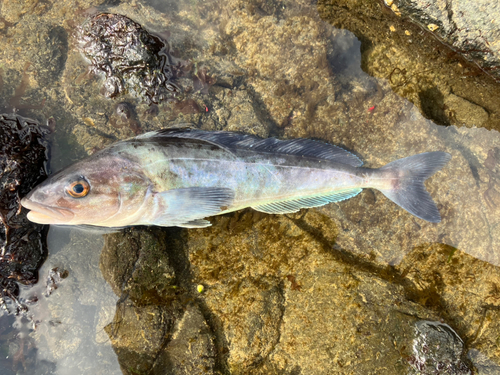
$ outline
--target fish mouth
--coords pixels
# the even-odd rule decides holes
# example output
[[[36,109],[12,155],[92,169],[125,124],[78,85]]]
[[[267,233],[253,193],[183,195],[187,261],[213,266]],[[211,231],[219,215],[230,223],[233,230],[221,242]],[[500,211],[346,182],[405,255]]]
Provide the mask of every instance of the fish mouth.
[[[68,222],[74,217],[74,213],[71,210],[63,208],[49,206],[29,200],[26,197],[21,199],[21,205],[26,208],[30,210],[27,216],[29,220],[35,223],[42,224],[63,224]]]

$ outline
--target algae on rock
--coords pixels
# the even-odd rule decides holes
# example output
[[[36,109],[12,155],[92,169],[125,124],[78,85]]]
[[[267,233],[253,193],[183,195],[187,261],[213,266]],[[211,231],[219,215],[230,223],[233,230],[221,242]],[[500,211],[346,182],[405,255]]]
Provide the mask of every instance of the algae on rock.
[[[41,69],[51,60],[42,58],[33,63],[38,73],[30,77],[30,86],[47,96],[46,107],[61,117],[55,141],[59,147],[71,143],[71,158],[76,157],[75,149],[89,153],[118,139],[188,121],[205,130],[231,130],[278,138],[313,137],[341,145],[359,155],[369,167],[379,167],[396,159],[420,152],[440,150],[452,153],[452,162],[426,183],[443,216],[442,224],[430,225],[415,219],[379,194],[368,189],[351,200],[289,215],[266,215],[249,209],[211,219],[212,228],[183,230],[175,229],[138,228],[108,235],[101,257],[100,270],[119,300],[115,313],[90,293],[78,294],[81,289],[104,288],[96,280],[80,286],[72,281],[85,278],[81,270],[67,281],[74,291],[68,305],[80,297],[97,318],[84,321],[97,326],[100,344],[110,339],[124,372],[236,374],[399,374],[411,371],[416,322],[444,320],[463,340],[473,362],[478,358],[491,369],[498,360],[500,264],[498,226],[498,132],[488,129],[498,128],[498,91],[487,79],[461,76],[475,72],[438,48],[421,55],[421,33],[394,18],[385,18],[377,1],[286,2],[265,0],[216,2],[211,1],[177,2],[167,14],[159,3],[123,2],[105,11],[124,14],[156,32],[168,31],[173,56],[188,61],[179,85],[193,88],[182,101],[149,107],[128,95],[115,102],[99,96],[99,82],[85,78],[85,67],[79,55],[69,49],[63,74]],[[0,35],[7,48],[1,53],[6,74],[23,65],[15,62],[37,55],[36,49],[22,50],[23,43],[35,46],[36,38],[27,32],[37,17],[18,14],[16,24]],[[68,29],[75,10],[56,3],[37,19]],[[37,330],[38,344],[46,342],[57,360],[76,357],[83,344],[75,339],[67,342],[69,355],[52,338]],[[75,254],[59,261],[76,266],[87,263],[89,243],[76,243]],[[83,330],[76,313],[59,305],[53,308],[73,332]],[[134,112],[136,124],[116,119],[124,113],[121,103]],[[362,42],[345,30],[337,30],[321,20],[319,15],[356,33]],[[468,127],[441,127],[423,118],[422,113],[440,123]],[[50,88],[39,84],[50,79],[56,80]],[[24,35],[18,42],[11,37],[14,31]],[[40,35],[48,35],[52,29],[47,23]],[[204,293],[195,293],[195,284],[204,286]],[[397,95],[404,95],[416,104],[416,108]],[[64,47],[63,38],[56,38],[54,45]],[[63,49],[55,62],[62,64]],[[68,287],[54,293],[68,294]],[[99,278],[94,269],[90,277]]]
[[[107,234],[101,255],[100,266],[104,278],[108,281],[119,298],[114,320],[104,328],[111,341],[124,374],[146,373],[159,374],[212,374],[215,364],[213,335],[198,306],[182,286],[182,272],[176,271],[168,250],[173,247],[167,233],[160,230],[134,230]]]
[[[474,126],[500,130],[500,114],[496,104],[500,99],[500,90],[496,81],[492,78],[487,76],[473,64],[469,63],[457,53],[446,47],[436,39],[430,30],[425,30],[388,10],[381,2],[373,0],[361,2],[354,0],[320,0],[318,4],[318,11],[323,19],[337,27],[345,28],[355,34],[361,42],[362,62],[363,70],[376,77],[387,79],[395,92],[409,100],[423,111],[427,118],[443,125]],[[449,95],[457,95],[479,110],[483,109],[489,115],[486,119],[482,117],[473,119],[472,123],[463,121],[453,114],[462,109],[454,103],[443,104]],[[424,2],[391,1],[386,3],[395,6],[403,3],[410,5]],[[493,2],[489,2],[493,8],[498,8]],[[461,2],[449,2],[456,5]]]

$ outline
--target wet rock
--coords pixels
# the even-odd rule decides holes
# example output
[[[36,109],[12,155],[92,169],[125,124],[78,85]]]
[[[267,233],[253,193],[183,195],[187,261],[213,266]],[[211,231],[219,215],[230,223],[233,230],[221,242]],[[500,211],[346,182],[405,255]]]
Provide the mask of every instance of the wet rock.
[[[216,83],[217,79],[209,75],[206,68],[202,68],[196,71],[193,75],[193,88],[195,92],[199,92],[205,95],[209,93],[210,87]]]
[[[488,113],[484,109],[465,99],[453,94],[449,94],[444,100],[445,109],[447,110],[452,124],[457,125],[463,125],[471,127],[473,126],[480,127],[484,125],[488,120]]]
[[[192,99],[187,99],[182,101],[181,101],[174,104],[174,110],[177,114],[181,113],[185,115],[201,113],[201,110],[197,103]]]
[[[310,124],[317,120],[315,116],[317,108],[325,104],[330,96],[337,91],[336,83],[329,76],[326,54],[327,46],[326,40],[317,38],[323,31],[320,25],[312,14],[289,17],[279,22],[273,17],[252,16],[244,13],[241,18],[232,18],[226,27],[228,34],[234,36],[234,44],[239,53],[237,57],[240,65],[248,71],[248,82],[260,97],[270,116],[275,125],[282,127],[289,126],[292,119],[295,123],[303,125]],[[290,65],[284,65],[277,62],[288,61]],[[243,26],[253,24],[253,27]],[[285,34],[288,38],[281,38]]]
[[[124,16],[115,14],[99,14],[92,17],[79,29],[78,36],[79,47],[82,54],[90,63],[90,71],[105,78],[102,90],[105,97],[114,97],[126,92],[149,103],[157,103],[173,96],[181,90],[173,81],[174,74],[167,42],[148,32],[137,23]]]
[[[176,321],[175,326],[171,333],[171,339],[166,346],[164,350],[159,356],[152,371],[153,374],[185,375],[205,375],[214,374],[215,360],[215,349],[213,341],[213,335],[198,307],[194,305],[190,304],[186,309],[183,316]]]
[[[482,125],[487,128],[500,130],[500,114],[497,104],[500,99],[500,90],[497,82],[489,74],[485,74],[476,64],[468,62],[461,54],[437,40],[434,33],[427,29],[423,32],[420,25],[407,21],[407,17],[398,17],[393,11],[384,9],[379,1],[369,0],[361,2],[354,0],[319,0],[317,8],[322,18],[337,27],[344,28],[355,34],[360,41],[361,59],[361,68],[367,73],[383,80],[387,80],[395,92],[415,104],[425,116],[436,123],[445,125],[457,124],[453,117],[454,112],[446,109],[443,99],[452,93],[484,109],[489,115]],[[451,6],[439,6],[440,12],[447,14],[448,10],[456,17],[456,12],[451,7],[473,6],[477,4],[463,5],[458,2],[445,2]],[[425,1],[385,1],[396,9],[399,3],[412,4],[420,8]],[[482,38],[474,32],[470,34],[477,42]],[[494,33],[495,24],[490,24],[486,29]],[[499,8],[492,1],[491,8]],[[366,99],[359,102],[359,106],[366,103]],[[496,43],[489,41],[492,46]],[[333,70],[338,68],[332,65]],[[465,27],[462,32],[467,32]]]
[[[37,82],[43,87],[50,87],[61,76],[64,69],[68,53],[68,36],[66,31],[62,26],[43,25],[39,25],[38,38],[40,42],[37,51],[38,53],[34,54],[32,60],[37,70]]]
[[[209,115],[209,119],[205,120],[206,125],[212,125],[215,130],[221,126],[227,131],[242,131],[247,133],[265,137],[269,134],[269,130],[271,121],[266,115],[256,111],[256,106],[258,109],[258,102],[249,94],[248,90],[230,89],[219,87],[215,90],[215,99],[211,104],[212,111]]]
[[[484,70],[498,79],[500,75],[500,31],[497,24],[500,14],[500,6],[496,1],[482,0],[472,2],[437,0],[422,0],[416,1],[404,0],[385,1],[396,14],[408,17],[426,29],[432,32],[468,59],[476,63]]]
[[[431,375],[435,374],[464,375],[472,374],[471,370],[466,362],[463,341],[451,327],[446,324],[432,321],[420,321],[415,324],[415,337],[413,345],[413,355],[408,360],[414,370],[413,374]]]
[[[138,305],[144,305],[169,301],[176,298],[177,289],[174,270],[171,265],[167,251],[167,239],[165,234],[158,230],[147,230],[143,231],[134,229],[129,232],[122,232],[106,235],[104,248],[101,254],[100,267],[106,281],[110,284],[117,296],[129,298]]]
[[[164,13],[175,12],[179,11],[178,10],[179,5],[177,1],[167,0],[166,1],[160,0],[152,0],[148,2],[150,3],[149,4],[158,11]]]
[[[401,374],[410,368],[409,363],[403,360],[410,350],[414,323],[420,319],[432,319],[436,317],[432,312],[404,298],[406,286],[394,284],[390,281],[396,274],[379,277],[373,275],[377,267],[365,271],[359,270],[357,260],[339,257],[331,248],[334,240],[328,230],[332,223],[322,215],[311,211],[305,215],[314,226],[308,228],[301,220],[302,215],[298,214],[288,218],[277,215],[273,217],[250,212],[246,212],[218,219],[212,228],[199,230],[188,237],[194,280],[208,286],[202,297],[207,306],[219,320],[223,346],[220,350],[227,353],[228,374],[263,374],[278,373],[329,374],[333,372],[360,374],[372,373]]]
[[[133,105],[127,102],[120,102],[115,106],[115,110],[109,121],[110,125],[116,128],[128,127],[136,135],[140,134],[142,131],[140,122],[136,111]]]
[[[490,317],[495,316],[500,304],[499,294],[500,274],[497,267],[475,258],[458,249],[436,243],[427,244],[417,247],[405,257],[397,268],[409,284],[406,294],[407,298],[427,308],[440,312],[440,316],[447,323],[451,325],[464,341],[474,339],[472,347],[481,352],[483,356],[496,360],[498,356],[498,348],[494,332],[500,331],[500,323],[494,319],[490,323]],[[478,332],[485,332],[479,339],[475,338]],[[485,318],[478,319],[478,314]]]
[[[46,282],[46,287],[45,296],[50,296],[53,292],[59,288],[59,286],[63,279],[67,278],[69,274],[70,273],[66,270],[59,269],[58,267],[53,267],[49,272]]]
[[[47,160],[47,143],[44,138],[48,133],[48,129],[40,126],[37,122],[15,115],[8,115],[2,114],[0,118],[0,216],[1,220],[0,231],[0,281],[2,298],[10,297],[15,302],[19,291],[18,282],[27,285],[35,284],[38,279],[38,270],[44,261],[47,255],[46,239],[47,227],[29,222],[26,217],[27,210],[21,208],[20,199],[46,177],[45,165]],[[13,305],[14,311],[21,306]],[[10,299],[1,301],[5,304]]]
[[[117,307],[114,322],[106,326],[106,331],[112,341],[113,347],[118,356],[120,365],[125,373],[146,372],[152,367],[173,325],[175,318],[173,314],[174,309],[166,309],[157,305],[166,300],[171,301],[175,299],[175,273],[169,263],[168,256],[165,251],[165,236],[157,232],[133,230],[132,232],[122,232],[106,235],[105,244],[101,253],[100,267],[104,277],[111,286],[116,295],[120,297]]]
[[[6,21],[13,23],[17,22],[23,17],[27,14],[37,14],[39,15],[44,13],[50,8],[50,4],[37,0],[28,0],[22,3],[20,3],[14,0],[8,0],[2,3],[2,12],[4,17]]]
[[[130,301],[117,305],[117,312],[114,322],[105,328],[111,340],[119,362],[124,374],[148,373],[152,374],[187,375],[205,375],[214,374],[215,358],[215,353],[212,334],[203,316],[196,305],[189,304],[183,313],[174,314],[166,307],[150,305],[140,307],[131,305]]]
[[[230,357],[227,363],[234,373],[240,373],[252,368],[257,367],[264,361],[276,347],[280,337],[280,330],[283,323],[284,303],[282,286],[275,280],[267,280],[263,277],[256,280],[242,279],[238,285],[234,285],[229,291],[235,297],[223,308],[233,316],[225,328],[224,333],[226,339],[230,346]]]
[[[105,328],[110,338],[124,374],[146,373],[157,374],[211,374],[215,365],[215,354],[212,333],[199,308],[185,290],[178,285],[180,275],[176,273],[168,254],[169,243],[166,233],[160,230],[134,230],[106,235],[105,244],[101,256],[100,266],[104,276],[120,299],[118,303],[114,321]]]
[[[113,348],[117,355],[121,367],[124,374],[145,373],[149,373],[155,362],[159,352],[162,350],[165,340],[173,326],[174,318],[167,312],[159,306],[151,305],[138,307],[127,301],[118,305],[114,321],[105,327],[106,332],[111,340]]]
[[[26,110],[41,109],[44,107],[45,99],[40,100],[38,97],[34,102],[30,100],[23,100],[27,93],[30,79],[32,75],[28,73],[31,63],[26,63],[20,75],[20,82],[13,88],[11,87],[7,95],[4,94],[5,102],[0,99],[0,107],[4,112],[15,113],[20,110]],[[0,90],[4,89],[4,78],[1,77],[4,73],[2,69],[0,69]],[[19,75],[19,72],[8,71],[6,74],[10,79],[13,75]],[[6,86],[5,89],[9,89]]]
[[[477,371],[478,375],[494,375],[500,373],[500,366],[489,359],[489,358],[479,351],[472,348],[468,353],[468,357],[473,363]]]
[[[407,255],[398,267],[380,267],[363,256],[357,257],[333,245],[343,230],[335,225],[335,221],[315,210],[310,210],[306,213],[273,217],[249,211],[214,219],[212,228],[188,233],[188,244],[195,281],[208,286],[202,299],[220,320],[230,374],[306,373],[311,374],[328,374],[332,372],[360,374],[372,373],[399,374],[413,373],[415,325],[419,320],[434,320],[444,316],[464,338],[474,337],[479,332],[486,332],[474,345],[489,358],[497,358],[496,334],[486,334],[500,331],[500,323],[495,320],[498,303],[497,297],[500,274],[495,267],[451,247],[424,246]],[[491,306],[484,310],[485,321],[478,322],[478,309],[485,303]],[[466,350],[462,342],[459,360],[466,364],[462,373],[469,373],[469,363],[463,359],[462,350]],[[279,312],[282,305],[282,316],[269,314],[271,305]],[[278,293],[262,293],[273,284]],[[455,350],[454,341],[450,339],[445,350]],[[485,285],[482,278],[487,276],[491,284]],[[259,319],[266,322],[265,326],[258,325]],[[274,345],[269,345],[273,339],[278,339]]]

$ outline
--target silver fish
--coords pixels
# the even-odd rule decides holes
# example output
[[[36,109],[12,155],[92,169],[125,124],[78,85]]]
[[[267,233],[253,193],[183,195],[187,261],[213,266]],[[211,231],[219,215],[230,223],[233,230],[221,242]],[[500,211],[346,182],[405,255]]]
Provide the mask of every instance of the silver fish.
[[[270,214],[280,214],[296,212],[302,208],[316,207],[354,197],[365,188],[373,188],[380,191],[388,198],[418,218],[432,222],[441,221],[438,209],[422,183],[446,164],[451,156],[444,152],[428,152],[397,160],[377,169],[362,168],[361,159],[340,147],[308,139],[279,140],[274,138],[262,139],[255,136],[220,131],[212,132],[190,129],[164,129],[116,143],[54,174],[28,194],[20,203],[29,210],[28,219],[40,224],[90,225],[104,227],[120,227],[137,225],[175,226],[191,228],[205,227],[211,225],[205,218],[238,210],[248,207]]]

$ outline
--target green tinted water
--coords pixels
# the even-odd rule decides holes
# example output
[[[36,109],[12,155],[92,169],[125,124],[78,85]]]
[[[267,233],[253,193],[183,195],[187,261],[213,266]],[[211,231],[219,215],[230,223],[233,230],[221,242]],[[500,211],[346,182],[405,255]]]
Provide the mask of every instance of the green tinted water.
[[[316,4],[305,1],[234,1],[149,2],[145,1],[109,2],[99,9],[126,15],[150,30],[167,36],[174,56],[185,68],[176,81],[186,91],[178,100],[153,107],[127,95],[111,100],[100,95],[102,80],[86,75],[86,65],[75,48],[74,30],[98,4],[67,1],[58,3],[2,4],[1,63],[3,84],[0,103],[9,111],[27,62],[28,85],[16,106],[22,114],[43,121],[53,115],[56,121],[51,166],[54,171],[116,140],[136,135],[137,126],[144,132],[187,121],[205,130],[224,129],[280,138],[313,137],[343,146],[359,155],[368,167],[379,167],[395,159],[426,151],[444,150],[452,154],[452,161],[425,184],[441,210],[441,224],[427,223],[412,217],[376,192],[367,190],[351,200],[290,215],[266,215],[249,210],[211,219],[213,227],[198,230],[148,229],[105,235],[51,227],[48,258],[40,273],[40,285],[22,293],[39,296],[39,302],[30,308],[29,320],[2,315],[0,338],[2,373],[51,374],[178,373],[267,374],[413,373],[415,361],[413,346],[414,325],[421,320],[440,321],[451,326],[465,343],[465,352],[477,368],[497,368],[499,357],[500,254],[499,250],[500,164],[497,106],[500,89],[490,78],[476,75],[473,69],[416,28],[393,17],[376,3],[356,8],[350,3]],[[49,297],[44,297],[47,274],[55,266],[69,271],[69,275]],[[134,107],[137,116],[130,124],[116,113],[117,104],[124,100]],[[45,98],[42,109],[21,108],[38,105]],[[356,33],[334,28],[331,23]]]

